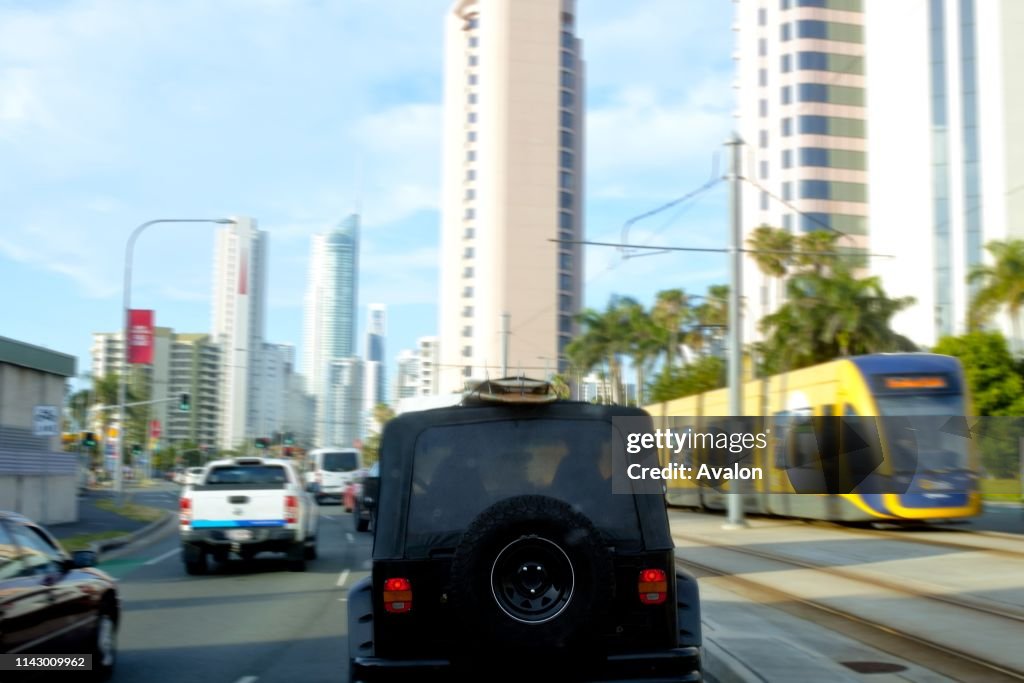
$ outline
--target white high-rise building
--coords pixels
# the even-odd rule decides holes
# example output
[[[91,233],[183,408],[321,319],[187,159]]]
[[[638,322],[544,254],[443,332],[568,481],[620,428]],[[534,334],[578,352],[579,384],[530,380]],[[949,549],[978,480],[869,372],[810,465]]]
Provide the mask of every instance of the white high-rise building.
[[[965,279],[972,266],[985,261],[984,245],[993,240],[1024,237],[1024,133],[1016,123],[1024,116],[1024,92],[1016,76],[1024,67],[1024,50],[1016,36],[1024,20],[1024,3],[1009,0],[737,0],[738,130],[745,141],[744,174],[758,184],[746,183],[743,194],[743,227],[747,234],[762,223],[794,231],[835,230],[843,233],[841,247],[862,252],[867,273],[881,276],[888,296],[914,296],[917,303],[894,319],[894,329],[923,345],[932,345],[942,335],[964,333],[971,291]],[[743,291],[747,301],[745,340],[758,339],[757,320],[780,305],[780,284],[764,277],[750,258],[745,260]],[[772,198],[772,194],[790,202],[790,207]]]
[[[257,228],[255,219],[239,217],[234,224],[220,229],[216,239],[213,291],[213,319],[212,336],[221,348],[222,374],[219,441],[220,448],[230,449],[248,442],[254,437],[259,401],[259,384],[255,377],[259,370],[259,359],[264,339],[267,256],[267,233]]]
[[[440,382],[441,370],[438,366],[439,352],[439,341],[437,337],[430,336],[417,339],[418,352],[417,365],[417,395],[423,396],[434,395],[440,393]],[[449,391],[443,393],[453,393]]]
[[[182,334],[165,327],[153,327],[153,363],[132,366],[129,375],[129,388],[137,401],[160,401],[144,407],[147,425],[158,424],[161,442],[171,444],[189,441],[199,445],[213,446],[217,443],[220,403],[219,398],[221,365],[220,361],[221,349],[205,334]],[[110,333],[94,333],[91,352],[93,377],[98,378],[121,371],[122,332]],[[179,410],[181,394],[190,394],[190,411]]]
[[[386,402],[385,350],[386,346],[386,306],[382,304],[369,304],[368,309],[368,319],[365,357],[367,362],[376,362],[380,364],[380,370],[372,387],[372,394],[375,405]]]
[[[260,388],[254,423],[254,437],[272,438],[275,432],[285,431],[287,413],[285,404],[289,390],[289,378],[293,371],[294,363],[294,346],[287,344],[278,344],[264,343],[256,376]]]
[[[391,406],[396,405],[399,400],[416,396],[419,392],[419,356],[417,351],[407,349],[400,352],[397,358],[397,368],[392,395]]]
[[[324,412],[328,389],[327,368],[334,360],[353,356],[355,352],[355,332],[357,292],[359,227],[359,215],[351,215],[339,224],[335,231],[313,236],[309,276],[305,304],[305,334],[303,372],[307,380],[308,391],[314,396],[317,406],[318,444],[331,445],[324,430],[329,421]]]
[[[581,246],[552,243],[551,239],[582,240],[584,69],[576,27],[575,0],[458,0],[446,17],[441,252],[439,393],[459,392],[468,380],[500,376],[506,341],[508,368],[535,366],[538,358],[557,358],[564,370],[564,348],[576,330],[574,316],[581,306],[583,265]],[[504,313],[508,315],[508,335],[501,328]]]
[[[323,437],[319,442],[321,446],[352,447],[363,438],[363,409],[364,401],[363,378],[363,361],[357,357],[333,359],[328,363],[325,381],[327,388],[323,413],[325,420],[320,427]]]

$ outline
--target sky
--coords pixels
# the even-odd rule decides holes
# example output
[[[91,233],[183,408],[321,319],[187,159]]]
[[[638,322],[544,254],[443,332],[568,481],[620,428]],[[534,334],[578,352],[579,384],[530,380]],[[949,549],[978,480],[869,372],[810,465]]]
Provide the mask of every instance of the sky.
[[[367,303],[384,303],[388,310],[389,377],[398,352],[437,330],[443,21],[451,0],[0,0],[0,335],[77,356],[79,373],[89,372],[91,334],[119,328],[125,243],[134,226],[151,219],[251,216],[270,234],[266,341],[302,346],[302,308],[312,234],[327,231],[360,205],[362,217],[357,348],[363,353]],[[727,189],[722,182],[693,201],[622,229],[627,220],[688,193],[726,170],[723,144],[733,123],[732,3],[723,0],[579,0],[577,22],[587,68],[585,232],[589,240],[705,247],[724,247],[728,232]],[[142,235],[135,250],[132,305],[155,310],[156,324],[184,332],[210,331],[214,225],[155,225]],[[600,309],[613,294],[634,296],[649,306],[660,289],[679,287],[696,294],[727,277],[725,255],[681,252],[625,259],[618,249],[590,246],[586,251],[585,304]]]

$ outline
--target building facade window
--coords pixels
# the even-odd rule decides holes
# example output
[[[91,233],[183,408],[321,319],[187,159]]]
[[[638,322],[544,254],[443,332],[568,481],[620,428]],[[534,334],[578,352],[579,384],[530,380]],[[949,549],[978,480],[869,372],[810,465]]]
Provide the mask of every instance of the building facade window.
[[[564,50],[561,53],[561,66],[565,69],[574,69],[574,56],[570,51]]]
[[[561,211],[559,214],[559,228],[565,230],[569,230],[573,228],[573,219],[572,214],[566,211]]]
[[[475,199],[475,188],[467,188],[465,194],[465,200],[468,201]]]
[[[572,296],[569,294],[559,294],[559,310],[562,312],[568,312],[572,310]]]
[[[468,162],[472,162],[476,160],[476,151],[474,150],[468,150],[467,153],[466,158]]]
[[[465,337],[471,337],[472,335],[472,326],[464,326],[462,329],[462,336]]]
[[[762,159],[759,163],[759,175],[760,179],[768,179],[768,162]]]
[[[573,190],[573,177],[571,173],[566,171],[560,171],[560,185],[561,189],[569,190]]]
[[[792,59],[791,55],[787,53],[781,56],[781,71],[784,73],[789,73],[792,68]]]
[[[573,128],[573,115],[571,111],[561,110],[560,113],[560,123],[563,128]]]
[[[782,197],[784,201],[790,201],[792,198],[792,183],[787,181],[782,184]]]
[[[471,286],[466,286],[463,290],[463,294],[462,294],[464,298],[471,298],[473,295],[473,287]]]
[[[792,132],[792,117],[783,117],[781,124],[781,133],[783,137],[787,137],[791,136]]]
[[[463,258],[470,259],[474,257],[474,247],[465,247],[463,254]]]
[[[472,347],[470,346],[464,346],[462,350],[462,353],[463,357],[471,357],[472,355]]]
[[[473,268],[471,267],[465,267],[463,273],[463,277],[466,278],[472,278],[474,273]]]
[[[566,169],[572,169],[574,166],[574,156],[572,152],[564,150],[560,152],[560,164],[561,168]]]
[[[767,23],[767,10],[764,8],[758,8],[758,26],[765,26]]]
[[[761,37],[758,41],[758,55],[762,57],[767,56],[767,40]]]
[[[798,117],[798,133],[803,134],[813,134],[846,137],[853,137],[864,138],[866,134],[866,124],[864,120],[849,118],[806,115]]]
[[[464,238],[470,239],[475,236],[475,229],[472,227],[467,227],[464,232]]]
[[[466,178],[467,181],[471,181],[475,180],[476,176],[476,172],[475,169],[467,169]]]
[[[572,33],[567,31],[561,31],[561,48],[571,50],[575,47],[575,39]]]
[[[569,209],[573,207],[573,197],[571,193],[562,190],[559,194],[560,198],[559,200],[560,208],[565,209]]]
[[[567,148],[573,148],[574,141],[574,137],[572,132],[567,130],[560,130],[560,143],[562,147]]]
[[[473,111],[467,113],[467,122],[471,124],[477,122],[477,113]]]
[[[559,315],[559,331],[563,333],[572,333],[572,320],[570,316],[564,315]]]
[[[464,213],[464,218],[468,220],[475,218],[475,210],[471,207],[467,207]]]
[[[782,166],[784,169],[788,169],[792,167],[792,150],[788,149],[784,149],[782,153]]]
[[[561,73],[561,86],[564,88],[570,89],[574,88],[575,84],[575,79],[573,73],[569,71],[563,70]]]
[[[763,117],[767,117],[768,113],[768,104],[767,100],[763,98],[759,100],[759,116],[763,118]]]
[[[569,275],[564,273],[559,275],[559,285],[561,290],[566,291],[572,291],[572,277]]]
[[[479,38],[476,36],[470,36],[468,42],[469,48],[477,48],[479,45]]]
[[[473,307],[471,306],[465,306],[463,309],[462,313],[463,317],[472,317],[473,315]]]
[[[467,131],[467,141],[470,142],[475,142],[477,138],[476,131],[470,130],[471,131]]]
[[[791,23],[787,22],[783,23],[780,29],[781,39],[783,42],[791,40],[792,27],[791,29]]]
[[[472,73],[468,75],[468,84],[471,85],[477,85],[478,83],[478,78],[477,74],[473,73]]]
[[[559,265],[560,269],[565,270],[572,270],[572,258],[571,254],[564,252],[559,252]]]
[[[758,72],[758,82],[760,87],[767,87],[767,70],[761,67]]]
[[[468,64],[470,67],[474,67],[478,65],[478,58],[476,54],[471,54],[468,58]]]
[[[836,22],[831,22],[816,20],[797,20],[796,34],[799,39],[816,39],[855,43],[863,43],[863,29],[861,25]]]
[[[572,92],[568,90],[560,90],[560,103],[563,108],[571,108],[574,103],[574,97]]]
[[[760,198],[760,210],[765,211],[769,210],[769,194],[765,191],[761,191],[759,196]]]
[[[760,130],[759,133],[759,147],[763,149],[768,147],[768,130]]]
[[[789,105],[791,102],[791,86],[783,86],[781,89],[781,103],[784,105]]]

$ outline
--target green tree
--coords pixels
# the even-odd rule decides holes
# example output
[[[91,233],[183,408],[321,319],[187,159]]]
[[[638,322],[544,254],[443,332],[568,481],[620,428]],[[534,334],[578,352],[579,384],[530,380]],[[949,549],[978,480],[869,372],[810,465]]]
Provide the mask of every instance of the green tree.
[[[571,390],[566,378],[564,375],[556,373],[551,377],[550,382],[554,391],[560,399],[568,399],[571,394]]]
[[[981,416],[1024,416],[1024,364],[1013,359],[1004,336],[997,332],[974,331],[961,336],[941,338],[933,350],[935,353],[954,356],[960,359],[971,395],[975,414]]]
[[[655,402],[664,401],[720,388],[725,385],[725,362],[720,358],[713,356],[707,356],[698,359],[691,363],[680,367],[666,366],[649,387],[650,400]]]
[[[768,374],[801,368],[831,360],[837,357],[870,353],[917,350],[909,339],[891,330],[891,317],[914,302],[910,297],[894,299],[887,297],[878,277],[856,277],[838,263],[829,273],[807,272],[791,276],[787,283],[787,301],[774,313],[764,317],[759,324],[767,336],[763,345],[763,370]]]
[[[666,361],[668,366],[674,366],[680,354],[680,345],[684,334],[683,326],[691,317],[690,300],[683,289],[676,288],[658,292],[655,303],[650,316],[654,324],[661,328],[665,342]]]
[[[985,247],[993,259],[991,264],[980,264],[972,267],[967,280],[978,287],[973,298],[968,322],[970,329],[977,329],[982,325],[989,322],[1000,309],[1005,308],[1010,316],[1012,336],[1016,341],[1011,351],[1018,356],[1024,351],[1019,345],[1022,338],[1021,313],[1024,306],[1024,240],[990,241]]]
[[[601,312],[587,308],[576,316],[581,328],[580,334],[570,342],[566,349],[566,356],[585,373],[602,364],[607,366],[611,387],[611,398],[613,403],[622,404],[622,357],[630,352],[630,323],[635,315],[636,301],[630,298],[612,295],[605,311]]]
[[[972,436],[981,455],[982,463],[988,475],[997,478],[1015,478],[1020,470],[1019,439],[1024,430],[1024,383],[1024,362],[1013,359],[1004,336],[997,332],[974,331],[962,336],[941,338],[933,352],[954,356],[960,359],[973,403],[973,414],[981,417],[972,427]]]

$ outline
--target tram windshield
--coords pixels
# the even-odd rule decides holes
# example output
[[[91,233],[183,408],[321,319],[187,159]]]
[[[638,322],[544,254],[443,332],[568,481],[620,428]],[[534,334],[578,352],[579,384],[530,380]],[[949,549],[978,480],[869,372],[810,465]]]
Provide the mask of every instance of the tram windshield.
[[[963,397],[955,394],[933,395],[876,396],[880,415],[887,418],[885,425],[895,471],[904,472],[963,470],[968,468],[968,439],[949,426],[949,417],[964,416]]]

